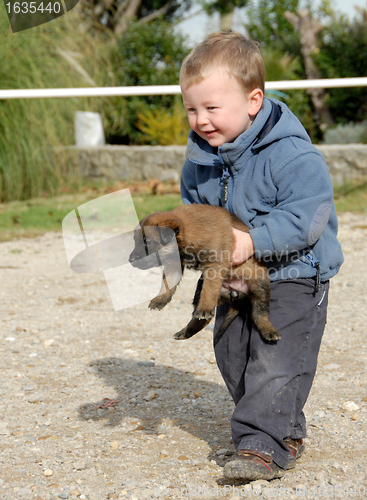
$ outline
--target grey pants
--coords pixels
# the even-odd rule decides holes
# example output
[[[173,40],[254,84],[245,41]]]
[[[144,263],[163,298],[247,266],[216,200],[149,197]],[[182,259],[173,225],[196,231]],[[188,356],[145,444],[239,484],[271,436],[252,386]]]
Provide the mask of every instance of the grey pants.
[[[271,455],[277,465],[286,469],[291,454],[283,441],[287,436],[296,439],[306,437],[306,423],[303,409],[311,388],[317,365],[317,359],[326,320],[329,283],[322,283],[319,291],[315,293],[315,281],[311,279],[295,279],[275,282],[271,283],[270,319],[281,335],[281,339],[276,342],[268,342],[263,340],[250,317],[250,305],[246,303],[238,316],[215,346],[215,353],[218,366],[236,406],[231,421],[233,443],[236,449],[248,449]],[[228,309],[228,305],[218,306],[214,331],[215,335]]]

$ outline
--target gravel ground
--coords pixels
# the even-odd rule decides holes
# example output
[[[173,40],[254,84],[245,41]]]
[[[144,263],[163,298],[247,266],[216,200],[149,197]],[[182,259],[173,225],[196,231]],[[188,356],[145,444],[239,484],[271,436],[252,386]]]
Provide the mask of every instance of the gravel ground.
[[[188,273],[171,304],[163,312],[147,311],[147,303],[115,313],[103,276],[93,274],[76,274],[68,268],[61,234],[51,234],[32,240],[17,240],[0,244],[1,307],[0,346],[2,353],[0,389],[0,499],[76,499],[103,500],[109,498],[133,499],[194,497],[199,498],[252,498],[357,498],[367,496],[366,443],[367,422],[366,343],[363,336],[366,330],[367,232],[366,215],[346,213],[340,216],[340,238],[346,259],[339,274],[332,280],[328,322],[320,354],[317,375],[305,410],[308,421],[307,449],[295,468],[279,480],[237,484],[223,480],[222,467],[233,453],[229,421],[234,407],[214,361],[210,328],[187,341],[177,342],[171,336],[190,319],[192,298],[197,276]],[[98,408],[106,397],[120,402],[107,408]]]

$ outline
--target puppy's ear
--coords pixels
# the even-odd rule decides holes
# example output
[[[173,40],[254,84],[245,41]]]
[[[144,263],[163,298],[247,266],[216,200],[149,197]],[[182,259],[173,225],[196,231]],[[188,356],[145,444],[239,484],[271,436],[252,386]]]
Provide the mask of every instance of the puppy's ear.
[[[173,230],[177,241],[181,241],[183,238],[183,225],[181,221],[177,218],[170,218],[172,219],[167,219],[163,221],[159,224],[162,228],[162,226],[169,228]]]

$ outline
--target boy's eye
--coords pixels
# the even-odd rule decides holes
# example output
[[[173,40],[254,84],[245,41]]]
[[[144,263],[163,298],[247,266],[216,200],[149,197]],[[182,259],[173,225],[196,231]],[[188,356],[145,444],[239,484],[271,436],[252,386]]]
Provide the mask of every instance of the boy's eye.
[[[210,111],[214,110],[217,108],[213,106],[208,106],[207,110],[208,109]]]

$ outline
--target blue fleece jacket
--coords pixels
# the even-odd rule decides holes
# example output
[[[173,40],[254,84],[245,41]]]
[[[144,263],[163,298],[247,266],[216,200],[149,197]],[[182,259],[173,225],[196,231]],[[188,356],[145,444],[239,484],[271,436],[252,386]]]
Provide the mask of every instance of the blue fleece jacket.
[[[314,277],[319,267],[322,282],[336,274],[343,261],[342,249],[337,239],[337,220],[333,198],[333,191],[330,176],[322,154],[313,146],[304,128],[300,122],[284,103],[264,98],[264,104],[249,129],[240,135],[231,143],[226,143],[218,148],[213,148],[193,131],[189,134],[185,163],[182,170],[181,183],[181,194],[184,204],[197,203],[223,206],[236,216],[249,227],[256,254],[267,263],[271,280]]]

